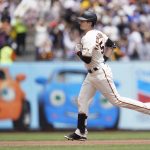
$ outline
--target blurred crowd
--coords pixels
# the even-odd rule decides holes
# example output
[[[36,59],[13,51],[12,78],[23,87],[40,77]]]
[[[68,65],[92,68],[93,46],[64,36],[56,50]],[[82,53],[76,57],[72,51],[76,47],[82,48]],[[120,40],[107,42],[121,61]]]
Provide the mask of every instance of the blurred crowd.
[[[82,31],[80,30],[79,25],[76,18],[84,11],[90,9],[95,11],[98,17],[98,22],[95,28],[96,28],[107,34],[110,39],[116,42],[117,46],[112,56],[112,60],[130,61],[131,60],[150,60],[150,0],[82,0],[0,0],[0,61],[3,62],[9,61],[11,62],[15,61],[16,57],[22,57],[26,51],[30,50],[26,47],[33,47],[34,53],[34,60],[36,61],[45,60],[43,61],[52,60],[75,60],[77,59],[76,55],[75,57],[74,48],[77,42],[78,43],[82,35]],[[27,39],[32,39],[33,42],[27,43]]]

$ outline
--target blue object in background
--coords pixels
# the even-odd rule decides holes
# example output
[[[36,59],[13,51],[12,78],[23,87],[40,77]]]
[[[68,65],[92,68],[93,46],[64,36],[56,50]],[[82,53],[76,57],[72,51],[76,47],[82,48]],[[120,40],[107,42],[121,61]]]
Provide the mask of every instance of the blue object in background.
[[[61,67],[63,68],[58,68],[52,73],[50,78],[49,79],[41,77],[38,77],[36,80],[37,83],[42,85],[43,87],[42,91],[40,92],[38,97],[39,113],[39,121],[40,127],[42,130],[55,128],[58,129],[68,129],[75,128],[76,126],[78,112],[77,107],[77,99],[81,86],[82,83],[86,75],[86,71],[83,71],[85,70],[74,67]],[[108,102],[108,100],[103,97],[100,93],[96,93],[96,94],[90,106],[88,120],[88,128],[95,128],[99,129],[110,128],[116,128],[118,123],[119,117],[119,108],[114,106]]]

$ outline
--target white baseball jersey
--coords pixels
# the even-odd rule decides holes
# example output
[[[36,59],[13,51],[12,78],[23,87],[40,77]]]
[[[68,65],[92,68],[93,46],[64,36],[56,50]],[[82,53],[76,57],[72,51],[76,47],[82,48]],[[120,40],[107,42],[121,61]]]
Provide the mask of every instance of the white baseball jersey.
[[[85,113],[88,117],[88,109],[94,95],[97,90],[101,92],[111,103],[120,107],[123,107],[135,110],[146,114],[150,114],[150,107],[148,104],[135,100],[124,97],[121,97],[117,91],[117,90],[113,81],[112,73],[110,67],[105,63],[104,62],[104,57],[103,59],[105,44],[108,38],[106,35],[101,32],[97,30],[92,30],[90,31],[89,31],[83,36],[81,40],[82,48],[82,55],[85,56],[91,56],[92,58],[91,62],[88,64],[85,63],[85,65],[88,70],[90,69],[93,71],[88,73],[83,83],[79,94],[78,101],[78,109],[79,113]],[[94,70],[95,67],[99,69]]]
[[[89,69],[96,67],[99,67],[100,63],[103,62],[104,62],[104,60],[103,56],[104,52],[105,44],[108,38],[105,34],[98,30],[91,30],[89,31],[83,36],[81,40],[82,50],[82,55],[85,56],[91,56],[92,58],[92,60],[90,64],[85,64],[86,68]]]

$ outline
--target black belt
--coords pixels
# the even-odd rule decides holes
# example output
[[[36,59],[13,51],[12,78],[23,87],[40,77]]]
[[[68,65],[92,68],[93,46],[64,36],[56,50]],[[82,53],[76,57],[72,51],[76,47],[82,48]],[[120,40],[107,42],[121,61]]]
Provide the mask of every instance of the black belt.
[[[88,70],[89,73],[93,73],[93,72],[98,70],[100,68],[95,67],[93,68]]]

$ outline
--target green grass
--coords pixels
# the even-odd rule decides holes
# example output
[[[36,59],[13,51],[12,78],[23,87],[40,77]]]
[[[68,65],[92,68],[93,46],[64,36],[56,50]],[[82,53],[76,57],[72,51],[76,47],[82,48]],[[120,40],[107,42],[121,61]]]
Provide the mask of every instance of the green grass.
[[[60,146],[62,147],[58,146],[50,146],[34,147],[36,146],[32,147],[31,146],[27,147],[0,147],[0,150],[85,150],[83,149],[88,150],[149,150],[150,146],[150,145],[136,145],[138,146],[134,145],[99,145],[97,146]]]
[[[0,141],[18,141],[16,140],[22,141],[39,140],[39,141],[44,140],[64,140],[64,135],[69,133],[71,132],[17,132],[19,133],[11,132],[4,132],[0,133]],[[107,132],[103,131],[99,131],[97,132],[89,132],[88,137],[89,140],[116,140],[121,139],[119,140],[128,139],[150,139],[150,131],[141,132],[125,131],[113,131]]]
[[[138,145],[132,144],[134,145],[92,145],[94,146],[86,145],[82,145],[82,142],[81,145],[75,146],[69,146],[71,145],[65,146],[22,146],[8,147],[0,146],[0,150],[84,150],[82,149],[89,150],[146,150],[150,149],[150,145],[146,145],[142,144]],[[65,142],[64,135],[69,133],[71,132],[19,132],[17,133],[13,132],[1,132],[0,135],[0,141],[32,141],[30,140],[39,141],[53,141],[60,140]],[[88,137],[89,140],[117,140],[136,139],[145,139],[150,140],[150,131],[136,132],[119,131],[115,131],[103,132],[105,131],[91,132],[90,130]]]

